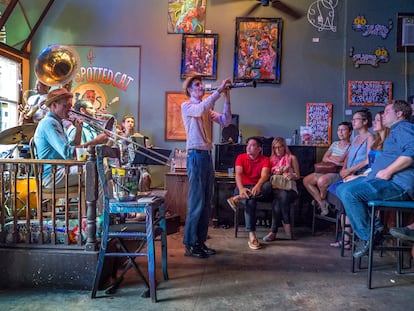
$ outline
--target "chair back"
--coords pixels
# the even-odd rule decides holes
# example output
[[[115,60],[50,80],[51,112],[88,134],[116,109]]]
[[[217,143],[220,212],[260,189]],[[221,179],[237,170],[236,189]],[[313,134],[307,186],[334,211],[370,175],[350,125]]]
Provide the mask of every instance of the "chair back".
[[[41,193],[38,191],[41,191],[41,186],[39,183],[39,172],[37,164],[33,164],[32,166],[33,174],[35,179],[37,191],[37,193]],[[29,147],[31,159],[37,159],[37,152],[36,147],[34,142],[34,138],[32,137],[29,142]]]

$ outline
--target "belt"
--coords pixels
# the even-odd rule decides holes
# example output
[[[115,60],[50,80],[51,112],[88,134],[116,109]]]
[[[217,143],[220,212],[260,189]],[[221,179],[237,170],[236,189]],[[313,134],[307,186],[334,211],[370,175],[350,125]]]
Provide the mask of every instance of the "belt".
[[[200,154],[205,153],[209,155],[211,155],[211,151],[209,150],[193,149],[189,149],[186,151],[191,152],[199,153]]]

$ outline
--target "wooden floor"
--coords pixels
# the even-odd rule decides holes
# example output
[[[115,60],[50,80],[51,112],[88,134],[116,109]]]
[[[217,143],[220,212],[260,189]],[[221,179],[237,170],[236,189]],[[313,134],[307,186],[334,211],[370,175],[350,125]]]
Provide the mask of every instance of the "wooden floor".
[[[190,258],[183,255],[182,238],[182,227],[180,232],[168,236],[169,256],[169,269],[170,281],[162,282],[161,269],[157,270],[159,284],[158,291],[159,303],[153,304],[150,299],[140,297],[143,290],[142,284],[130,270],[125,282],[114,296],[90,300],[88,291],[38,290],[0,291],[0,310],[100,310],[250,310],[302,310],[306,311],[319,310],[373,310],[378,311],[385,310],[404,311],[414,309],[414,270],[404,275],[396,275],[393,254],[387,253],[381,258],[376,253],[374,261],[373,290],[368,290],[366,286],[366,270],[351,273],[351,254],[348,250],[345,257],[340,257],[339,249],[335,249],[329,246],[334,236],[333,232],[322,232],[313,237],[308,228],[296,229],[296,240],[279,240],[266,244],[263,249],[256,251],[250,250],[247,245],[247,235],[241,227],[238,239],[234,238],[234,229],[210,228],[210,238],[206,244],[217,249],[217,254],[207,259]],[[258,237],[263,237],[267,232],[267,228],[259,227]]]

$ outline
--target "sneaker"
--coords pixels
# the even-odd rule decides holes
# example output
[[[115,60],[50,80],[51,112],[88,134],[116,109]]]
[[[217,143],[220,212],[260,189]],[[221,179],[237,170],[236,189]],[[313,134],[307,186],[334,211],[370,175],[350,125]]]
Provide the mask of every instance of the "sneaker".
[[[357,245],[355,252],[353,253],[353,257],[356,258],[362,257],[363,256],[367,254],[369,250],[370,245],[370,241],[368,240],[360,240]]]
[[[262,246],[257,239],[252,240],[254,241],[250,241],[249,239],[248,244],[248,245],[251,249],[256,250],[260,249]]]
[[[392,227],[391,229],[390,227],[389,233],[396,238],[403,240],[414,241],[414,230],[407,227]]]
[[[262,240],[265,242],[271,242],[276,240],[276,234],[272,232],[271,232],[264,237],[263,238]]]
[[[238,207],[237,204],[237,200],[236,202],[235,197],[231,197],[227,199],[227,202],[231,208],[232,208],[234,212],[236,212]]]

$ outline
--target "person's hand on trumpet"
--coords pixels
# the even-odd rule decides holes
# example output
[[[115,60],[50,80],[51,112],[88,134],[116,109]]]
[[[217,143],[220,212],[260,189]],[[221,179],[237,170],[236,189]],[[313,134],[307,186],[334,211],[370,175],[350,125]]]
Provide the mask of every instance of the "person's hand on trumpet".
[[[225,96],[228,96],[228,94],[232,85],[232,83],[230,79],[229,78],[225,78],[221,83],[219,87],[217,87],[217,91],[220,93],[224,93]]]

